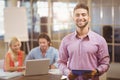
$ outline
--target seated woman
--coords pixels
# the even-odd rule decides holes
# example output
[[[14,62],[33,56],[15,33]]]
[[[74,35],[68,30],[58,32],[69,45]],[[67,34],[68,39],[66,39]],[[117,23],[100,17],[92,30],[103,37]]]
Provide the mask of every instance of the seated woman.
[[[23,51],[21,49],[20,51],[21,43],[16,37],[13,37],[9,43],[9,49],[5,56],[4,65],[4,71],[10,72],[17,71],[19,72],[24,70],[25,69],[24,64],[24,59],[25,55]]]

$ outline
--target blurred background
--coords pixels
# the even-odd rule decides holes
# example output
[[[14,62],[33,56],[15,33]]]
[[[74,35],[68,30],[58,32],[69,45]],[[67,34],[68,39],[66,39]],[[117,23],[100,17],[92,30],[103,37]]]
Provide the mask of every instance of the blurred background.
[[[9,7],[25,7],[27,12],[26,14],[27,16],[27,23],[29,39],[28,44],[29,42],[29,50],[39,45],[37,43],[37,38],[40,33],[43,32],[48,33],[51,38],[52,42],[52,46],[56,47],[58,50],[61,41],[64,36],[74,31],[75,30],[75,26],[73,21],[72,18],[73,9],[75,5],[79,2],[88,4],[88,5],[90,9],[91,22],[90,25],[92,30],[103,36],[106,40],[108,44],[109,52],[111,60],[111,65],[110,70],[108,75],[107,73],[107,79],[110,80],[120,80],[120,68],[119,70],[120,64],[120,0],[0,0],[0,59],[3,59],[5,54],[7,50],[7,44],[8,43],[4,42],[4,32],[5,34],[4,27],[4,8]],[[29,52],[27,48],[26,42],[22,42],[22,49],[26,52],[26,56]],[[110,74],[113,73],[113,75]]]

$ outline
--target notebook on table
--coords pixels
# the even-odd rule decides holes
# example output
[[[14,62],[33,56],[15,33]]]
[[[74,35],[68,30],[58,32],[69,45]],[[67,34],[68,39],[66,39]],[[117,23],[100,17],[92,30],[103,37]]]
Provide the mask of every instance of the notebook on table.
[[[51,60],[47,59],[34,59],[32,60],[26,60],[26,68],[24,74],[24,76],[37,75],[42,75],[40,74],[44,75],[42,74],[48,74],[49,68],[49,61]]]

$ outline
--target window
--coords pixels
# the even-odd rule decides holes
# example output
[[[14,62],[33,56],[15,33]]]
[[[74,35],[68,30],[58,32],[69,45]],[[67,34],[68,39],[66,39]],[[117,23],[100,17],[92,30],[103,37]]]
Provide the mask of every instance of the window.
[[[3,38],[4,32],[4,14],[5,2],[4,0],[0,0],[0,39]]]
[[[91,13],[92,17],[92,23],[91,25],[93,30],[102,35],[106,40],[108,44],[108,46],[110,57],[112,62],[120,62],[120,21],[119,23],[120,19],[120,0],[114,0],[116,1],[112,0],[92,0],[92,6],[91,8],[92,12],[91,10],[92,15]]]

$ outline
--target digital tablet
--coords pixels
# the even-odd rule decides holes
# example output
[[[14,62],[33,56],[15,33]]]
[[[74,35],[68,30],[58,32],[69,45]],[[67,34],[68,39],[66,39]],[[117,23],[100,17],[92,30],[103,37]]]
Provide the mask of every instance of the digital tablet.
[[[93,71],[91,70],[72,70],[72,73],[76,75],[81,75],[87,73],[91,73]]]

